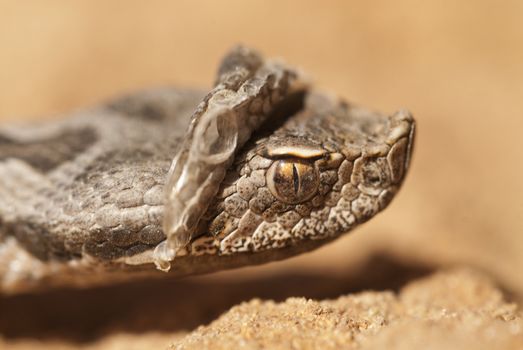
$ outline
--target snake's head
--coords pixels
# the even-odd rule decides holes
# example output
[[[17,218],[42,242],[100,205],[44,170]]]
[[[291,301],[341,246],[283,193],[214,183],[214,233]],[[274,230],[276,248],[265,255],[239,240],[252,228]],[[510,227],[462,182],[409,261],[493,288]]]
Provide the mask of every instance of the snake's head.
[[[372,217],[387,206],[400,187],[409,166],[414,138],[414,120],[407,111],[401,111],[391,116],[385,116],[352,106],[342,102],[311,93],[306,99],[305,107],[287,118],[279,125],[269,122],[268,128],[245,146],[228,172],[215,199],[204,216],[200,228],[202,235],[191,243],[191,254],[217,253],[226,255],[244,252],[257,252],[302,245],[305,241],[315,241],[320,244],[349,231]]]
[[[164,231],[168,239],[155,249],[155,262],[160,269],[168,270],[172,259],[186,255],[195,256],[207,254],[215,256],[232,255],[238,253],[275,251],[281,248],[316,246],[349,231],[386,207],[399,188],[408,167],[413,142],[414,122],[409,113],[402,111],[388,117],[349,105],[340,100],[326,97],[313,91],[299,72],[277,61],[265,60],[255,51],[239,47],[226,56],[220,68],[216,86],[205,98],[194,114],[185,139],[170,171],[164,213]],[[221,144],[229,145],[223,153]]]
[[[81,283],[99,278],[91,271],[112,270],[113,266],[146,265],[154,262],[162,271],[171,268],[178,275],[206,272],[281,259],[314,248],[347,232],[383,210],[398,191],[409,167],[414,137],[414,121],[408,112],[401,111],[391,116],[384,116],[317,93],[299,71],[276,60],[265,60],[258,52],[238,46],[226,56],[219,70],[216,86],[200,100],[202,93],[172,89],[147,91],[119,99],[106,105],[80,112],[68,121],[33,127],[0,131],[0,247],[0,261],[15,261],[0,271],[0,290],[2,281],[41,280],[50,275],[66,280],[73,275]]]

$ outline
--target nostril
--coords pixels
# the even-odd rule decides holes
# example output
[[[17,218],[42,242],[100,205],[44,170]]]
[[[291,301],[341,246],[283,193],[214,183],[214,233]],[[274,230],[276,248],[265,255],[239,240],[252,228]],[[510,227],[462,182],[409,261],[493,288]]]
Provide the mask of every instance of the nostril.
[[[370,167],[369,165],[364,171],[363,178],[368,185],[374,186],[378,185],[381,181],[381,179],[380,175],[378,171],[379,170],[374,167]]]
[[[369,183],[374,184],[372,185],[376,185],[379,184],[380,180],[380,177],[375,174],[372,174],[372,175],[368,177]]]

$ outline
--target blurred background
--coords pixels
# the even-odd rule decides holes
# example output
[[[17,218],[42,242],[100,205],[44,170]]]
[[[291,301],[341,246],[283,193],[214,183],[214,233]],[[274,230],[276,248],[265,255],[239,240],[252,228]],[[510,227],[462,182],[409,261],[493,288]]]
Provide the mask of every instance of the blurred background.
[[[301,68],[313,77],[317,87],[361,105],[387,113],[406,107],[412,111],[418,122],[418,135],[412,167],[402,190],[386,211],[356,231],[315,252],[283,262],[205,277],[212,281],[262,280],[278,289],[273,276],[298,275],[333,276],[329,283],[341,280],[347,289],[372,288],[379,284],[380,276],[460,264],[475,266],[490,274],[517,301],[523,297],[523,40],[523,2],[518,0],[422,1],[409,0],[360,2],[352,1],[132,1],[0,1],[0,123],[49,119],[122,93],[142,88],[163,85],[210,87],[219,60],[232,45],[240,43],[257,48],[268,56],[277,56]],[[300,287],[286,287],[285,295],[300,296]],[[357,284],[373,276],[377,276],[371,284]],[[382,281],[382,288],[394,287]],[[4,299],[4,305],[17,301]]]

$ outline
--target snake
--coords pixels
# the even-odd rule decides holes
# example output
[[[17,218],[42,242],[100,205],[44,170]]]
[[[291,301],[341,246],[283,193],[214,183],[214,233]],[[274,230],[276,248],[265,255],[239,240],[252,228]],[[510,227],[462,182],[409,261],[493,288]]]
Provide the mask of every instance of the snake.
[[[339,237],[365,222],[387,207],[400,188],[410,165],[415,137],[415,120],[405,108],[388,116],[353,104],[339,97],[315,89],[306,74],[278,59],[267,59],[259,51],[238,45],[228,52],[219,65],[216,79],[211,90],[169,87],[151,88],[109,99],[99,105],[80,109],[52,121],[0,126],[0,291],[5,293],[64,285],[88,286],[148,276],[165,276],[157,270],[167,271],[169,276],[187,276],[280,260],[315,249]]]

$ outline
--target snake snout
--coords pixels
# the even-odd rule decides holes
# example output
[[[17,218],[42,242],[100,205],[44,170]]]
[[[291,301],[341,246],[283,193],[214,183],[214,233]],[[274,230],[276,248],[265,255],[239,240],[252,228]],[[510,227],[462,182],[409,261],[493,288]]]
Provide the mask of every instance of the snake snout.
[[[391,128],[388,137],[386,141],[391,147],[389,152],[387,158],[391,173],[393,183],[400,184],[409,168],[415,136],[415,122],[410,112],[404,110],[400,110],[391,117]]]

